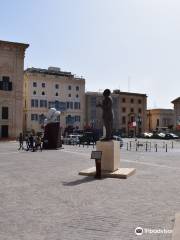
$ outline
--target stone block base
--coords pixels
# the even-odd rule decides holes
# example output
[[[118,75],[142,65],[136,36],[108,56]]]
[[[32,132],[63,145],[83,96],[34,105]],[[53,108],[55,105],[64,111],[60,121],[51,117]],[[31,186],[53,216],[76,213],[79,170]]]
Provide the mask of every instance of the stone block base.
[[[176,213],[175,218],[175,222],[173,231],[172,236],[172,240],[179,240],[180,238],[180,213]]]
[[[118,141],[112,140],[110,141],[97,141],[96,146],[96,150],[98,151],[102,151],[101,168],[101,169],[105,171],[109,171],[113,172],[120,168],[120,144]]]
[[[136,170],[135,168],[118,168],[118,169],[112,172],[108,171],[103,171],[102,169],[101,173],[102,179],[103,177],[112,178],[116,178],[125,179],[134,174]],[[95,167],[91,167],[93,168],[90,168],[83,170],[79,172],[79,175],[88,176],[95,176],[96,172],[96,168]]]

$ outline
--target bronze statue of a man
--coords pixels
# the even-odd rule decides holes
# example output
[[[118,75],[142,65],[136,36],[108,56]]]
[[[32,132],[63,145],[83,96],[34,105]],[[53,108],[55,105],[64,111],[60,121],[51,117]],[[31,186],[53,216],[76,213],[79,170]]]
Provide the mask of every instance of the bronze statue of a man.
[[[109,89],[105,89],[103,93],[104,98],[102,102],[96,105],[97,107],[101,107],[103,112],[102,116],[104,125],[106,130],[106,135],[104,139],[101,140],[104,141],[108,141],[112,139],[113,139],[113,115],[112,104],[111,91]]]

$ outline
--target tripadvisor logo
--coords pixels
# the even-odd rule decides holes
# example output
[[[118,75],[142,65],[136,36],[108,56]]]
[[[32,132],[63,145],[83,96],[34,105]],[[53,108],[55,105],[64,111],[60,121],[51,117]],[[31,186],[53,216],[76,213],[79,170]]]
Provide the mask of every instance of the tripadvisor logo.
[[[138,226],[135,230],[135,234],[140,236],[141,235],[143,234],[143,228],[139,227]]]

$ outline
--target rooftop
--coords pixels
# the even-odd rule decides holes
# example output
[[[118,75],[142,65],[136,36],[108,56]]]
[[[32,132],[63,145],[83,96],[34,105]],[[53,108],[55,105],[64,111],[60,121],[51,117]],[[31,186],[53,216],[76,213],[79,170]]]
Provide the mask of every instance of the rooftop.
[[[17,47],[19,47],[28,48],[29,46],[29,44],[25,43],[13,42],[0,40],[0,44],[4,44],[13,46],[13,45]]]
[[[115,91],[112,91],[112,95],[119,95],[117,94],[122,95],[128,95],[132,96],[132,95],[136,96],[140,96],[147,97],[147,95],[146,94],[138,93],[128,92],[118,91],[118,93],[115,89]],[[93,92],[89,91],[85,93],[88,95],[101,95],[104,93],[102,92]]]
[[[171,103],[180,102],[180,97],[177,98],[172,101],[171,102]]]
[[[47,69],[35,68],[31,67],[33,68],[28,68],[24,71],[27,73],[32,73],[45,74],[50,75],[63,76],[70,77],[74,77],[74,76],[71,72],[61,71],[60,68],[56,68],[50,67]]]
[[[164,111],[165,112],[169,111],[173,112],[175,110],[173,109],[169,109],[159,108],[155,108],[153,109],[147,109],[147,111]]]

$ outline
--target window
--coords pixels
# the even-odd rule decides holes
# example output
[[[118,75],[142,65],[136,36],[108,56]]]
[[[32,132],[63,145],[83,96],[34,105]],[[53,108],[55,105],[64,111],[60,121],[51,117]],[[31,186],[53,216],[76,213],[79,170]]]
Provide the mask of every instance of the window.
[[[126,117],[124,115],[122,118],[122,124],[126,124]]]
[[[96,97],[92,96],[94,97],[90,97],[90,103],[91,107],[96,107],[96,101],[97,101]]]
[[[49,103],[48,101],[48,108],[55,108],[55,102],[50,101]]]
[[[122,98],[122,102],[125,103],[126,101],[126,99],[124,98]]]
[[[58,96],[58,92],[56,92],[55,96]]]
[[[55,84],[55,88],[58,89],[59,89],[59,84]]]
[[[74,122],[74,117],[70,115],[69,114],[66,118],[66,124],[73,124]]]
[[[79,91],[79,86],[76,86],[76,91]]]
[[[33,95],[36,95],[36,91],[33,91]]]
[[[0,90],[7,91],[12,91],[12,82],[10,82],[10,78],[7,76],[3,76],[2,79],[2,81],[0,81]]]
[[[73,109],[73,102],[70,102],[70,108]]]
[[[134,108],[131,108],[130,112],[131,111],[132,114],[134,112]]]
[[[77,98],[80,96],[77,94],[76,97]]]
[[[47,107],[47,100],[40,100],[40,107],[48,108]]]
[[[130,101],[132,103],[134,103],[134,99],[132,97]]]
[[[141,99],[138,99],[138,103],[141,104],[142,103]]]
[[[45,92],[43,90],[42,95],[45,95]]]
[[[39,117],[39,123],[42,124],[44,123],[44,121],[46,118],[44,114],[40,114]]]
[[[45,88],[45,83],[42,83],[42,87]]]
[[[38,100],[36,99],[31,99],[31,107],[38,107]]]
[[[138,113],[142,113],[142,109],[140,107],[138,110]]]
[[[6,119],[7,121],[8,117],[8,107],[2,107],[2,119]]]
[[[74,102],[74,109],[80,109],[80,102]]]
[[[37,87],[37,82],[33,82],[33,87]]]
[[[66,103],[67,105],[67,109],[73,109],[73,102],[68,102]]]
[[[135,121],[135,117],[133,116],[131,116],[131,122],[134,122]]]
[[[122,109],[123,114],[124,113],[126,112],[126,108],[124,106]]]
[[[71,90],[71,85],[69,85],[68,88],[68,90]]]
[[[68,97],[71,97],[71,94],[69,94]]]
[[[75,122],[80,122],[80,116],[75,116]]]
[[[31,120],[34,121],[38,121],[38,114],[31,114]]]

